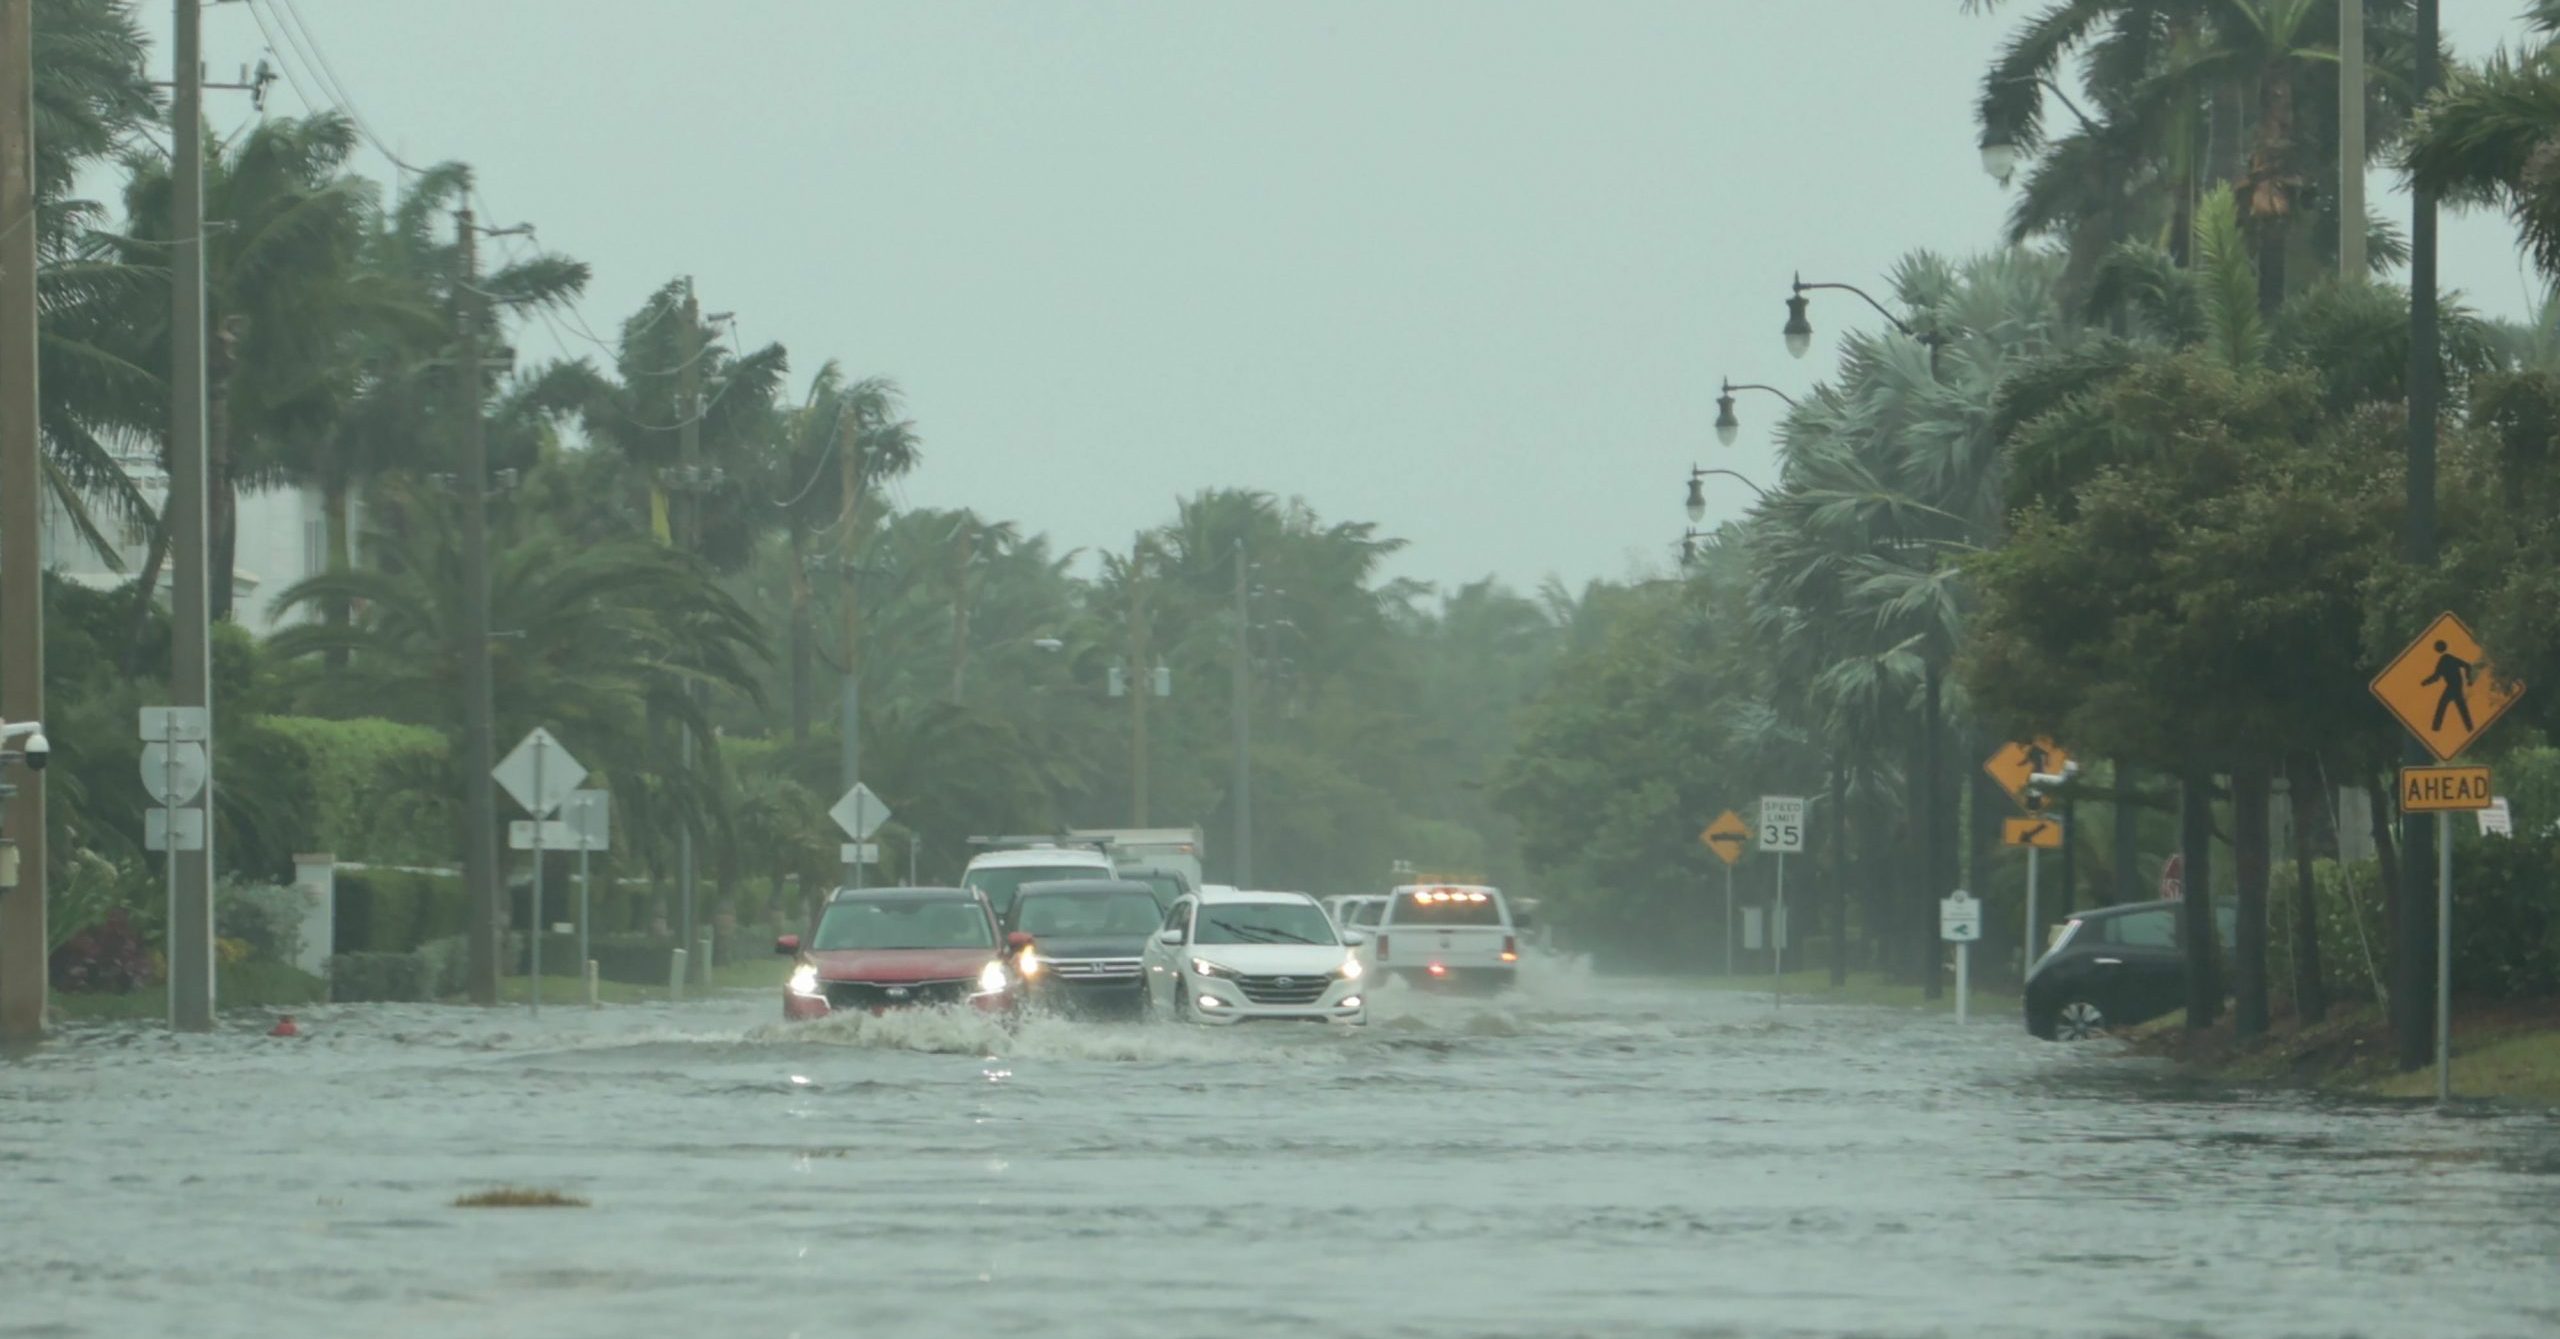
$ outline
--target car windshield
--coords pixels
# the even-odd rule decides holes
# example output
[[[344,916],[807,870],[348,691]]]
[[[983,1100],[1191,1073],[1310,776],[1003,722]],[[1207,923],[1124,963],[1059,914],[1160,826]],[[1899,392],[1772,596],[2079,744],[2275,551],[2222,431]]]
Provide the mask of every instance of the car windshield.
[[[1481,889],[1416,890],[1399,896],[1394,913],[1395,923],[1451,926],[1501,926],[1504,922],[1501,904],[1493,894]]]
[[[1197,918],[1194,942],[1201,944],[1337,944],[1333,926],[1321,908],[1310,902],[1231,902],[1202,905]]]
[[[1065,892],[1040,891],[1024,896],[1016,906],[1014,929],[1038,937],[1111,937],[1142,938],[1155,929],[1163,915],[1152,893],[1131,889]]]
[[[1180,876],[1162,872],[1137,872],[1126,875],[1130,880],[1148,885],[1152,892],[1159,916],[1177,899],[1189,890]]]
[[[1347,924],[1356,927],[1373,927],[1379,923],[1385,904],[1382,900],[1370,899],[1354,903],[1348,909]]]
[[[814,951],[993,948],[993,940],[986,914],[976,902],[953,897],[905,898],[841,901],[827,907],[811,946]]]
[[[1025,865],[986,867],[970,870],[963,878],[964,885],[984,893],[1001,915],[1009,910],[1021,888],[1029,884],[1110,877],[1093,865]]]

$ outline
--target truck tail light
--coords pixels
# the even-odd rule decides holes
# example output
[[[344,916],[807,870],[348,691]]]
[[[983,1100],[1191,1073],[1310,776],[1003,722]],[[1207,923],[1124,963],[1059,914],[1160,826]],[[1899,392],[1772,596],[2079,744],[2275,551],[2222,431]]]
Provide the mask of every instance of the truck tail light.
[[[1516,963],[1519,959],[1515,936],[1505,935],[1500,956],[1501,961],[1508,963]]]

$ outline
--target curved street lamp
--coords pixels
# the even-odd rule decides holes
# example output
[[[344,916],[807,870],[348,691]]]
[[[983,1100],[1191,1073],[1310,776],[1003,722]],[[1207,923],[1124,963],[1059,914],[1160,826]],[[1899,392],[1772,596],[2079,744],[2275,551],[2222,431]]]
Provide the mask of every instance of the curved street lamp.
[[[1855,285],[1835,282],[1805,283],[1799,273],[1793,278],[1791,295],[1787,300],[1789,315],[1783,332],[1788,353],[1801,359],[1810,348],[1813,331],[1806,314],[1810,301],[1803,296],[1806,292],[1825,289],[1848,291],[1864,300],[1888,320],[1899,332],[1928,346],[1933,354],[1945,339],[1934,331],[1924,332],[1915,329],[1874,297]]]
[[[1714,426],[1719,442],[1727,446],[1733,445],[1738,437],[1739,421],[1734,412],[1735,398],[1733,392],[1740,390],[1759,390],[1778,396],[1792,408],[1798,405],[1797,400],[1783,391],[1771,386],[1759,384],[1736,384],[1726,380],[1721,383],[1721,393],[1717,399],[1718,415]]]
[[[1741,482],[1752,489],[1764,503],[1773,499],[1768,490],[1748,478],[1732,470],[1709,467],[1694,467],[1689,479],[1685,507],[1686,514],[1693,523],[1703,521],[1707,507],[1703,487],[1703,478],[1712,475],[1724,476]]]

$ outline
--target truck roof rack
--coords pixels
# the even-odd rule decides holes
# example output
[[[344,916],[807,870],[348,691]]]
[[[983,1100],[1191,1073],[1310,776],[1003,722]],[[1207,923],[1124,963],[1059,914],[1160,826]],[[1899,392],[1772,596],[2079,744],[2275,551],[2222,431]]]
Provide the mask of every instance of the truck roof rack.
[[[1055,847],[1090,847],[1107,851],[1112,844],[1110,838],[1080,837],[1062,832],[1051,834],[1021,835],[974,835],[965,839],[969,846],[991,850],[1036,848],[1044,846]]]

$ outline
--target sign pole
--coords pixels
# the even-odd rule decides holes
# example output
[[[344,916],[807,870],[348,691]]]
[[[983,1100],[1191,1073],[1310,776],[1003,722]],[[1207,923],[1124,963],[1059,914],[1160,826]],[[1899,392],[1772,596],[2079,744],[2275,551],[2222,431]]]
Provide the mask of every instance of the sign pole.
[[[1726,866],[1724,935],[1725,961],[1725,975],[1729,978],[1735,974],[1735,948],[1736,940],[1733,865],[1729,862]]]
[[[859,891],[865,887],[866,861],[862,859],[863,852],[857,849],[852,864],[852,887]],[[867,793],[857,791],[855,798],[856,827],[860,827],[867,816]],[[868,833],[856,833],[855,840],[857,847],[868,839]]]
[[[2452,1094],[2450,1081],[2451,929],[2452,834],[2451,812],[2438,812],[2436,837],[2438,866],[2437,897],[2436,1027],[2437,1095],[2440,1104],[2450,1103]]]
[[[1957,950],[1956,975],[1956,1020],[1960,1027],[1967,1023],[1969,1010],[1969,973],[1970,941],[1960,941]]]
[[[591,960],[590,939],[590,853],[593,847],[592,828],[594,798],[590,795],[581,797],[579,844],[578,956],[581,964]]]
[[[548,810],[539,806],[539,798],[545,796],[544,785],[545,737],[537,735],[534,741],[533,764],[533,790],[538,799],[534,815],[532,850],[533,859],[532,908],[530,931],[530,1012],[538,1017],[540,1004],[544,921],[543,877],[544,867],[544,831]]]
[[[2029,845],[2025,905],[2026,921],[2025,936],[2022,942],[2022,975],[2036,960],[2040,925],[2038,876],[2039,866],[2039,848]]]
[[[173,928],[179,923],[179,852],[177,807],[173,801],[164,803],[166,847],[164,854],[168,903],[168,922]],[[166,794],[174,798],[176,791],[177,723],[174,711],[167,715],[163,744],[166,757],[164,764]],[[172,1030],[182,1029],[176,971],[168,971],[167,976],[168,1019]]]
[[[1783,953],[1785,941],[1784,856],[1782,851],[1776,855],[1775,894],[1771,930],[1771,940],[1773,959],[1773,1010],[1783,1008]]]

